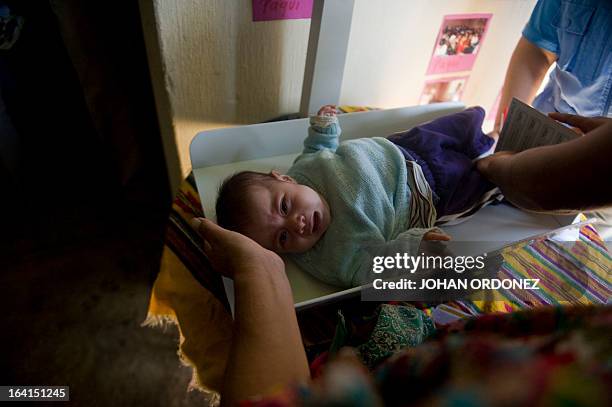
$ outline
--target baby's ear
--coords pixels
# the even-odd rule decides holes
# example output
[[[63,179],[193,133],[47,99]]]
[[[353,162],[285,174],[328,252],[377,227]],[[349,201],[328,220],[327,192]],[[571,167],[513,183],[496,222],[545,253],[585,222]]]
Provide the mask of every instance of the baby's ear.
[[[294,183],[298,184],[297,183],[293,178],[287,175],[279,173],[278,171],[274,170],[273,169],[270,173],[271,176],[280,181]]]

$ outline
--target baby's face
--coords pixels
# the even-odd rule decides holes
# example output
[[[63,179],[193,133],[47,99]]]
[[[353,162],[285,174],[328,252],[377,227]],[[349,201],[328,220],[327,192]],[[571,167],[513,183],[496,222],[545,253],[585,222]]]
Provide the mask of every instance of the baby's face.
[[[248,215],[249,220],[243,232],[264,247],[279,253],[301,253],[307,251],[320,239],[327,229],[331,221],[330,211],[327,203],[317,192],[306,186],[298,184],[291,178],[285,175],[273,173],[277,180],[269,183],[253,186],[248,189],[248,196],[250,211]]]

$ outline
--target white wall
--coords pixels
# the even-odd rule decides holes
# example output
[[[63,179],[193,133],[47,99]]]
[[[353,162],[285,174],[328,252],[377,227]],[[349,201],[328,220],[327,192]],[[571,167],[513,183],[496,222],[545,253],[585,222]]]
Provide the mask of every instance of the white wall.
[[[301,91],[310,20],[296,20],[252,22],[251,0],[140,0],[155,93],[172,184],[174,188],[190,168],[188,152],[189,143],[197,132],[211,128],[263,121],[279,115],[298,111]],[[427,66],[443,15],[456,13],[489,12],[495,14],[464,94],[466,104],[481,104],[489,110],[501,86],[507,61],[536,0],[355,0],[354,16],[340,103],[388,107],[417,104],[421,92]]]
[[[502,85],[506,67],[524,25],[528,19],[536,0],[513,1],[477,0],[439,0],[409,1],[387,0],[372,1],[356,0],[354,15],[341,98],[341,103],[361,104],[385,107],[394,107],[418,104],[431,54],[444,15],[462,13],[493,13],[492,20],[469,79],[462,99],[467,105],[480,104],[489,111]],[[457,72],[452,75],[462,76],[465,72]]]

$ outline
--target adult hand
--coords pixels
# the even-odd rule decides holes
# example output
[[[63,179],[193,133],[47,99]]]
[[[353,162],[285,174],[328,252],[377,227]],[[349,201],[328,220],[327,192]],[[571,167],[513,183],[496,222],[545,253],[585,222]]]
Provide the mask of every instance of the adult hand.
[[[548,116],[560,122],[568,124],[578,129],[583,133],[587,133],[607,123],[612,122],[612,118],[602,117],[585,117],[577,115],[563,113],[553,112],[548,114]]]
[[[500,185],[508,172],[509,172],[512,159],[515,153],[508,151],[501,151],[478,160],[476,164],[478,169],[488,180],[497,185]]]
[[[227,230],[204,218],[194,218],[191,222],[192,227],[204,238],[203,249],[216,270],[226,276],[233,278],[240,273],[247,273],[254,270],[265,270],[269,272],[284,272],[284,262],[277,254],[264,248],[251,239],[239,233]]]

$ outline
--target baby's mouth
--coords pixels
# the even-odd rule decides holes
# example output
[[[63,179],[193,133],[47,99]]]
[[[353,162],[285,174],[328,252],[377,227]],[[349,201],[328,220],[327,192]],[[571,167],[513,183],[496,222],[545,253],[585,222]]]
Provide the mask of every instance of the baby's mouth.
[[[313,214],[312,223],[311,221],[312,227],[311,234],[313,234],[317,233],[320,223],[320,215],[316,210]]]

